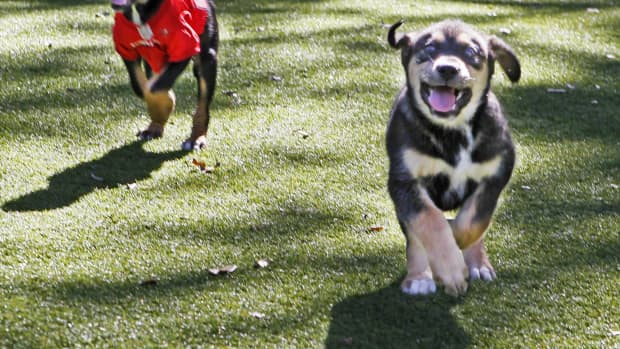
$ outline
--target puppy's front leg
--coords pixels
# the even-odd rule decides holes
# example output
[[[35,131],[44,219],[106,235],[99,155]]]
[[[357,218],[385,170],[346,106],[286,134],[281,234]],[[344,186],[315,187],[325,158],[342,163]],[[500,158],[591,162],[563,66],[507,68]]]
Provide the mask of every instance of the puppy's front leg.
[[[406,183],[390,181],[388,185],[395,205],[399,221],[407,239],[407,275],[401,286],[404,293],[413,294],[423,294],[435,292],[431,277],[432,276],[444,285],[447,293],[455,296],[467,292],[467,268],[464,261],[463,256],[454,239],[450,225],[444,216],[442,211],[435,206],[424,189],[419,188],[414,181]]]
[[[503,186],[491,180],[482,182],[471,197],[465,203],[459,212],[456,218],[450,222],[458,246],[463,249],[465,260],[469,268],[470,277],[472,280],[479,279],[486,281],[490,281],[496,278],[495,271],[489,260],[485,250],[483,238],[486,231],[490,223],[501,190]]]
[[[184,61],[171,63],[166,66],[163,71],[147,80],[145,72],[140,68],[140,61],[131,62],[125,61],[126,66],[130,77],[131,86],[136,94],[145,100],[151,122],[146,129],[137,134],[141,139],[148,140],[161,137],[163,134],[164,127],[175,106],[175,96],[172,88],[176,80],[186,67],[190,59]]]

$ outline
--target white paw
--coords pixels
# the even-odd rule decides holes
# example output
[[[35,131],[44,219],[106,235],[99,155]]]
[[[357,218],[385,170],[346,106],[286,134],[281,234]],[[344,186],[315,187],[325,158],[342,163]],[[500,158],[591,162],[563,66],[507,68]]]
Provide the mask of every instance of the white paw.
[[[470,268],[469,273],[469,277],[471,281],[478,280],[480,280],[479,279],[484,281],[489,282],[497,278],[496,274],[494,270],[484,266],[483,266],[479,268],[475,267]]]
[[[190,141],[186,141],[182,143],[181,147],[183,151],[192,151],[193,149],[193,143]]]
[[[432,294],[436,292],[436,286],[435,282],[431,279],[421,279],[417,280],[411,280],[406,282],[402,289],[403,292],[409,295],[425,295]]]

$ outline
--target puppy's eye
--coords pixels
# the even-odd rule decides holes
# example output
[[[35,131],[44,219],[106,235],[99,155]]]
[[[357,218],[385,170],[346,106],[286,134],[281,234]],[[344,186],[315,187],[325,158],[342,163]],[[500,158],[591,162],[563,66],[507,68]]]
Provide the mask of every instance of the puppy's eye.
[[[424,52],[425,54],[430,56],[434,54],[435,53],[437,49],[435,45],[431,43],[429,44],[427,44],[424,48]]]
[[[474,59],[478,57],[480,52],[478,48],[470,46],[466,48],[464,52],[466,57],[472,59]]]

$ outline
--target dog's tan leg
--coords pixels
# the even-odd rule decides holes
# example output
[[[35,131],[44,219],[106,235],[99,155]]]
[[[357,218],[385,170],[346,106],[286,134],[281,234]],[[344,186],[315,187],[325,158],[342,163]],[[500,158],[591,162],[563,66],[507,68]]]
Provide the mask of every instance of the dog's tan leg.
[[[152,92],[147,89],[144,94],[144,98],[146,103],[148,112],[152,122],[142,134],[147,134],[149,138],[160,138],[163,134],[164,127],[175,107],[175,96],[173,90]]]
[[[490,262],[486,253],[483,240],[485,232],[490,224],[492,211],[496,204],[486,206],[487,211],[479,211],[481,197],[480,194],[484,189],[482,185],[465,203],[455,219],[450,222],[455,239],[460,248],[462,248],[465,260],[468,267],[471,280],[481,279],[486,281],[490,281],[496,278],[494,269]]]
[[[425,204],[425,208],[416,217],[405,224],[407,233],[408,242],[420,242],[424,249],[434,278],[443,284],[447,293],[455,296],[466,292],[467,288],[466,276],[468,271],[463,256],[454,239],[452,230],[442,211],[435,207],[429,197],[422,199]],[[417,272],[418,274],[424,265],[408,252],[414,254],[419,247],[415,244],[407,251],[408,263],[408,276],[406,282],[412,277],[411,281],[420,280],[415,278]]]
[[[426,252],[422,244],[414,234],[407,234],[407,241],[406,255],[407,261],[407,274],[401,285],[402,292],[412,295],[425,295],[433,293],[437,290],[429,264]]]

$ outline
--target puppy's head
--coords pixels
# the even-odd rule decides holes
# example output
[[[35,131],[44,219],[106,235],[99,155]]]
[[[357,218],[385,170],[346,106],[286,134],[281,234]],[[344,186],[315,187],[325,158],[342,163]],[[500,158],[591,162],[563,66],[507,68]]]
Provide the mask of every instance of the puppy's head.
[[[148,3],[148,0],[111,0],[111,4],[112,8],[116,11],[123,11],[128,8],[135,3],[140,4],[144,4]]]
[[[388,35],[388,41],[392,47],[401,49],[402,61],[407,77],[407,83],[417,108],[434,123],[448,127],[457,127],[471,119],[488,92],[496,59],[511,81],[516,82],[520,77],[520,65],[512,49],[500,39],[496,37],[486,37],[460,21],[442,21],[416,34],[400,34],[395,31],[404,22],[400,21],[391,26]]]

